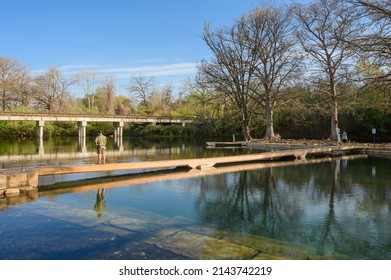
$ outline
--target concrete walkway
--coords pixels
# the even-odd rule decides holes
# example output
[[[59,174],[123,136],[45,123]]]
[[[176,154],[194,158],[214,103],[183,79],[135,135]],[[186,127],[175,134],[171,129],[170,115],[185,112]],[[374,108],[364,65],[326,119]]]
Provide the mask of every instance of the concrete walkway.
[[[315,157],[326,157],[332,155],[343,155],[347,153],[355,153],[359,154],[363,152],[356,145],[345,145],[341,146],[329,146],[276,151],[242,155],[217,157],[168,160],[136,162],[99,164],[94,164],[74,166],[56,166],[25,168],[13,168],[0,170],[0,195],[10,196],[11,195],[18,195],[22,191],[27,191],[38,187],[38,180],[39,176],[77,173],[104,172],[110,171],[137,170],[143,171],[148,170],[162,170],[179,167],[186,167],[192,169],[204,170],[215,167],[219,165],[227,165],[240,164],[254,162],[269,161],[284,158],[291,158],[294,160],[305,160],[308,155]]]
[[[226,164],[235,164],[248,162],[265,161],[286,157],[291,157],[295,159],[305,159],[309,155],[326,155],[358,151],[356,146],[352,145],[347,146],[334,146],[314,148],[308,148],[288,150],[267,152],[252,154],[220,157],[200,158],[187,159],[169,160],[150,161],[122,163],[97,164],[93,165],[68,166],[38,167],[39,176],[48,175],[78,173],[111,171],[128,170],[150,170],[163,169],[179,167],[186,167],[200,169],[204,169],[213,167],[217,165]]]

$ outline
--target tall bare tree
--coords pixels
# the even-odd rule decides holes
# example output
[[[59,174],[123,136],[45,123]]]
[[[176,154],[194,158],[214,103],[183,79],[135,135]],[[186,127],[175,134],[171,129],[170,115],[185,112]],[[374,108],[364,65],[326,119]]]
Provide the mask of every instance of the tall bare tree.
[[[352,60],[355,54],[350,47],[348,42],[353,40],[362,33],[362,27],[359,23],[353,9],[348,5],[346,0],[318,0],[307,5],[297,5],[295,11],[296,16],[301,28],[298,34],[301,44],[303,48],[310,58],[310,69],[317,80],[327,81],[328,89],[324,92],[328,97],[328,101],[331,118],[331,129],[329,138],[333,140],[337,140],[337,128],[339,127],[338,118],[340,97],[346,93],[341,85],[346,84],[349,78],[349,72],[353,62]]]
[[[85,98],[87,98],[87,102],[88,109],[90,112],[95,105],[95,98],[96,91],[100,83],[98,76],[99,76],[98,72],[94,71],[86,71],[78,74],[76,78],[77,79],[77,83],[79,86],[83,91],[85,95]]]
[[[252,91],[250,89],[256,67],[257,55],[248,48],[248,43],[244,34],[245,30],[243,30],[244,26],[237,22],[232,28],[223,28],[212,31],[209,24],[204,27],[203,39],[208,46],[212,51],[214,56],[213,60],[209,61],[203,60],[199,66],[199,80],[211,86],[216,92],[220,92],[224,94],[235,104],[241,115],[241,124],[243,136],[246,141],[252,140],[250,129],[250,122],[252,114],[251,106],[252,100],[251,95]]]
[[[194,80],[187,79],[183,84],[181,91],[184,96],[183,101],[189,108],[190,116],[205,120],[205,122],[209,121],[210,124],[212,119],[224,117],[225,106],[228,98],[225,94],[217,93],[212,93],[208,87],[205,82],[201,82],[200,80]],[[220,102],[222,98],[223,102]]]
[[[139,107],[140,105],[146,108],[147,110],[149,107],[149,100],[154,90],[154,78],[152,77],[147,77],[140,75],[132,77],[130,86],[129,88],[131,99],[136,99],[139,104],[138,103]]]
[[[366,65],[369,69],[374,68],[380,70],[372,77],[366,77],[366,82],[380,81],[389,86],[391,85],[391,70],[390,66],[391,58],[391,1],[387,0],[378,0],[374,1],[364,0],[349,0],[359,11],[363,16],[367,25],[366,31],[354,40],[350,42],[363,53],[366,61]]]
[[[30,74],[30,72],[25,69],[24,69],[21,74],[17,84],[15,95],[15,106],[20,108],[21,107],[28,110],[31,109],[33,99],[32,88],[32,78]]]
[[[99,92],[102,94],[104,103],[103,109],[105,114],[112,115],[115,113],[116,95],[115,91],[116,91],[115,85],[115,81],[114,77],[108,75],[102,83],[102,85],[99,89]]]
[[[21,64],[14,60],[8,59],[10,58],[0,57],[0,92],[1,108],[3,112],[8,109],[12,109],[13,106],[18,99],[18,94],[22,87],[23,83],[27,83],[27,70]]]
[[[38,105],[38,107],[49,112],[56,111],[62,111],[66,110],[68,104],[71,98],[70,94],[68,90],[71,85],[75,83],[75,79],[71,78],[66,78],[58,68],[50,68],[47,72],[35,78],[35,82],[34,93],[35,91],[34,97]]]
[[[278,9],[272,6],[253,10],[249,15],[241,20],[240,23],[245,31],[243,36],[248,36],[247,41],[250,51],[256,54],[256,65],[252,89],[256,100],[264,109],[266,116],[266,129],[265,138],[275,138],[273,120],[274,109],[283,99],[287,99],[287,93],[289,88],[293,86],[298,79],[299,70],[303,56],[298,50],[298,46],[294,31],[296,26],[293,23],[291,10],[286,8],[284,9]]]

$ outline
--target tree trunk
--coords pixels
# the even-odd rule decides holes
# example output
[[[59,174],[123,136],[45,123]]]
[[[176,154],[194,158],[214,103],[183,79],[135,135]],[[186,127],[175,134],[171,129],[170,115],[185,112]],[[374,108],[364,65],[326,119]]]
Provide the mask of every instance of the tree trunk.
[[[242,112],[242,130],[245,141],[251,141],[252,139],[250,132],[249,123],[250,121],[247,113],[246,112]]]
[[[334,84],[331,88],[332,92],[333,100],[331,111],[331,129],[329,139],[333,141],[338,141],[339,137],[337,129],[339,130],[338,117],[338,99],[336,89]]]
[[[271,104],[267,104],[265,107],[266,115],[266,129],[265,138],[269,139],[273,139],[275,136],[274,132],[273,115],[273,111],[272,106],[269,105]]]
[[[338,141],[338,135],[339,131],[338,122],[338,111],[337,107],[334,106],[331,118],[331,132],[329,138],[329,139],[334,141]]]
[[[243,119],[242,125],[242,129],[245,140],[246,141],[251,141],[252,139],[250,132],[249,125],[248,126],[248,121],[244,121]]]

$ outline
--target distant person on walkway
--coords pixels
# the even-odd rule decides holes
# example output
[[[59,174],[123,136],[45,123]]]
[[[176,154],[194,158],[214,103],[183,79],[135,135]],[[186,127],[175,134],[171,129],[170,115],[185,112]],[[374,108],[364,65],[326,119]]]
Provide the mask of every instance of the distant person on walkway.
[[[105,136],[103,134],[101,130],[95,140],[97,150],[98,158],[98,164],[105,164],[105,160],[106,148],[107,140]]]
[[[342,136],[342,142],[345,143],[348,141],[347,132],[345,131],[343,131]]]

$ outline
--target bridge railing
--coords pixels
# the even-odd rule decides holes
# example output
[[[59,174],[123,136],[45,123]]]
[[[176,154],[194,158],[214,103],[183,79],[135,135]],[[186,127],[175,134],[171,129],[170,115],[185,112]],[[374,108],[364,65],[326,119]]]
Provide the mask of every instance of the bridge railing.
[[[90,114],[92,113],[85,114],[63,113],[53,113],[47,112],[49,113],[39,112],[0,112],[0,116],[39,116],[62,117],[85,117],[108,118],[133,118],[148,119],[152,118],[157,119],[164,119],[187,120],[196,120],[196,118],[194,117],[179,117],[167,115],[150,115],[130,114],[126,115],[104,114]]]
[[[186,117],[164,116],[149,115],[129,114],[129,115],[87,114],[54,113],[30,112],[0,112],[0,120],[20,120],[26,118],[25,120],[36,120],[57,121],[67,121],[68,118],[70,122],[71,121],[84,121],[84,119],[88,119],[92,122],[97,121],[103,121],[107,118],[107,121],[112,121],[139,122],[144,122],[157,123],[161,122],[166,123],[197,123],[201,122],[196,118]]]

